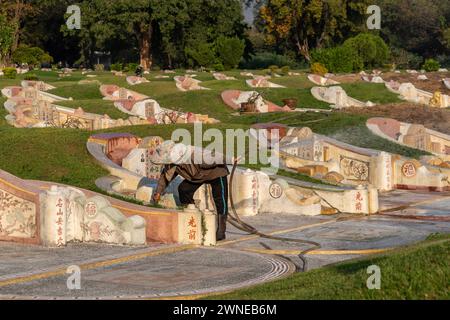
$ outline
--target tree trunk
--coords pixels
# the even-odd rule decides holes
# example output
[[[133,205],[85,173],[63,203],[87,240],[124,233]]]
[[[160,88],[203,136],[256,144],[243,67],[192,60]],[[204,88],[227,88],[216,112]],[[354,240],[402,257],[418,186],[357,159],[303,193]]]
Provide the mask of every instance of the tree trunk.
[[[310,63],[311,59],[309,49],[309,45],[306,33],[304,33],[301,25],[299,21],[295,21],[296,29],[294,33],[295,41],[295,43],[300,54]],[[304,40],[299,40],[302,39]]]
[[[308,40],[304,40],[302,45],[298,39],[297,38],[296,45],[298,49],[300,54],[309,62],[311,61],[311,58],[309,48]]]
[[[143,67],[144,71],[150,71],[152,64],[152,53],[151,42],[153,30],[153,29],[151,22],[148,28],[141,29],[140,40],[140,65]]]
[[[16,4],[15,9],[13,23],[14,24],[13,41],[11,48],[11,53],[15,51],[17,48],[19,43],[20,31],[21,17],[22,19],[23,1],[21,0],[16,0]]]
[[[172,69],[172,58],[170,54],[167,55],[168,59],[168,68],[171,69]]]

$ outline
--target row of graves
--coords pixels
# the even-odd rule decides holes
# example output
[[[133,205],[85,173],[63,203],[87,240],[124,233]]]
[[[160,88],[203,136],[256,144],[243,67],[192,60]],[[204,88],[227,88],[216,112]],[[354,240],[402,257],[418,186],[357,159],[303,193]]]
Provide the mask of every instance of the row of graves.
[[[151,124],[195,123],[200,122],[210,124],[220,122],[217,120],[208,116],[209,115],[196,114],[189,112],[181,112],[161,107],[158,102],[152,99],[147,96],[131,90],[114,85],[101,85],[100,91],[105,100],[113,101],[115,107],[124,113],[144,119]]]
[[[368,185],[357,184],[347,185],[343,184],[327,185],[322,184],[312,185],[295,180],[287,180],[282,177],[263,170],[251,170],[244,167],[238,167],[233,178],[233,183],[230,187],[236,210],[241,216],[252,216],[260,214],[318,215],[345,212],[359,214],[372,214],[378,212],[378,190]],[[152,195],[157,185],[162,167],[153,161],[156,147],[163,142],[163,138],[154,136],[142,138],[126,133],[116,134],[98,134],[91,136],[87,143],[87,148],[90,153],[103,167],[109,171],[110,175],[99,179],[96,183],[98,187],[109,193],[131,198],[147,204],[151,203]],[[162,197],[160,204],[167,208],[176,208],[179,204],[178,185],[182,182],[182,178],[177,177],[169,186],[166,192]],[[211,211],[213,207],[209,186],[203,185],[195,194],[196,203],[201,210]],[[266,137],[267,128],[261,129],[255,128]],[[191,150],[199,150],[193,146]],[[200,151],[207,154],[207,150]]]
[[[425,72],[418,75],[418,71],[408,70],[407,75],[400,76],[400,71],[392,72],[382,76],[382,72],[378,70],[374,70],[369,74],[363,71],[359,74],[362,81],[371,83],[384,84],[389,91],[398,95],[400,99],[410,102],[437,108],[445,108],[450,107],[450,96],[442,92],[450,89],[450,78],[441,78],[447,74],[447,69],[441,69],[440,73],[427,76]],[[368,107],[375,105],[369,101],[365,102],[349,97],[343,88],[339,86],[340,82],[336,81],[336,76],[332,74],[327,74],[323,76],[312,74],[307,76],[311,82],[319,86],[311,88],[311,93],[316,99],[328,103],[334,108],[359,107]],[[399,82],[402,80],[411,80],[435,82],[435,86],[430,86],[430,88],[436,88],[435,92],[429,92],[425,90],[417,88],[415,84],[411,82]],[[385,77],[390,80],[386,81],[382,78]]]
[[[215,244],[216,230],[216,216],[210,212],[205,213],[193,208],[186,208],[185,210],[163,209],[134,204],[94,192],[70,186],[40,181],[23,180],[0,169],[0,241],[40,245],[50,247],[64,247],[71,243],[97,243],[132,246],[143,246],[152,242],[161,243],[178,243],[210,246]]]
[[[374,118],[368,121],[367,125],[372,132],[397,143],[429,151],[432,155],[423,157],[419,160],[409,158],[398,155],[376,150],[356,147],[322,135],[316,134],[307,128],[289,128],[278,124],[277,128],[283,128],[287,133],[279,142],[278,150],[281,161],[281,166],[325,181],[330,183],[339,185],[372,187],[384,192],[399,189],[413,190],[444,191],[450,190],[450,168],[448,155],[450,144],[450,136],[430,130],[420,126],[401,123],[391,119]]]
[[[0,169],[0,237],[0,241],[6,241],[33,244],[38,244],[51,247],[62,247],[71,242],[97,242],[130,245],[143,245],[147,243],[146,228],[146,221],[141,217],[125,210],[125,214],[117,208],[117,204],[106,198],[97,194],[67,186],[46,184],[42,182],[22,180]]]
[[[21,86],[5,87],[2,91],[2,95],[8,98],[4,105],[9,114],[6,117],[7,122],[12,125],[19,128],[35,128],[50,127],[73,128],[92,130],[104,129],[131,125],[146,124],[149,122],[134,116],[127,119],[112,119],[107,115],[101,115],[85,112],[81,107],[76,109],[61,106],[57,104],[58,102],[72,100],[45,92],[54,88],[40,81],[22,81]]]
[[[211,89],[201,86],[201,80],[195,79],[196,75],[194,74],[187,74],[183,76],[175,76],[174,79],[177,87],[181,92],[200,90],[209,90]],[[283,86],[269,81],[271,77],[269,76],[261,76],[245,73],[248,77],[250,74],[253,79],[246,80],[247,85],[252,88],[286,88]],[[216,72],[212,74],[214,78],[219,81],[223,81],[238,80],[234,77],[226,76],[225,74]]]
[[[206,115],[179,112],[167,109],[161,108],[157,102],[144,95],[113,85],[107,85],[99,87],[106,100],[112,100],[117,108],[129,117],[125,119],[112,119],[106,114],[102,115],[86,112],[80,107],[76,109],[58,105],[58,102],[72,100],[49,93],[54,87],[41,81],[29,81],[23,80],[20,86],[5,87],[1,92],[8,100],[3,104],[8,113],[6,119],[9,124],[19,128],[46,127],[74,128],[88,130],[97,130],[134,125],[201,122],[208,123],[214,123],[218,121],[210,118]]]

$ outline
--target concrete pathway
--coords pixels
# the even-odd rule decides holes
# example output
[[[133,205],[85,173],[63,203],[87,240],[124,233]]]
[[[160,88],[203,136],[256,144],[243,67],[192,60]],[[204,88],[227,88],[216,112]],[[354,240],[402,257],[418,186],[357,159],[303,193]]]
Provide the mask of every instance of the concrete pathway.
[[[136,248],[101,245],[71,245],[67,248],[51,249],[35,246],[0,243],[0,299],[58,299],[153,298],[194,296],[228,291],[284,277],[302,268],[303,264],[297,255],[308,246],[292,242],[275,241],[248,234],[229,226],[227,240],[212,248],[190,246],[153,244]],[[382,214],[368,217],[358,216],[328,216],[310,217],[267,214],[243,219],[264,233],[291,238],[314,240],[323,247],[306,255],[309,270],[345,260],[386,251],[392,248],[409,244],[425,239],[429,234],[437,232],[450,233],[449,209],[450,193],[429,193],[397,191],[380,196]],[[67,289],[67,267],[77,265],[81,270],[81,290],[71,290]]]

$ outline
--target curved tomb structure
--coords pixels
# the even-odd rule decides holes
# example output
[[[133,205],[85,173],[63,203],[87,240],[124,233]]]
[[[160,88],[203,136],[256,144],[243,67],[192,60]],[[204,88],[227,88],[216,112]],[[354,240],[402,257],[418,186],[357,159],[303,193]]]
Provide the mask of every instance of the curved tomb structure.
[[[153,208],[134,204],[99,194],[95,192],[50,182],[22,180],[0,169],[0,196],[5,205],[0,206],[0,224],[5,227],[0,228],[0,241],[36,244],[51,247],[63,247],[72,242],[102,243],[131,246],[135,245],[142,246],[149,242],[168,243],[177,243],[199,245],[215,245],[216,223],[215,216],[208,212],[203,213],[194,209],[182,210]]]
[[[288,112],[292,111],[288,106],[281,107],[273,103],[262,98],[262,97],[258,92],[254,91],[225,90],[221,95],[223,102],[234,110],[241,110],[241,103],[247,103],[250,101],[254,101],[257,112],[265,113],[270,112]]]
[[[234,77],[224,75],[226,74],[220,73],[213,73],[213,77],[217,80],[223,81],[228,80],[238,80]]]
[[[255,88],[285,88],[284,86],[273,83],[269,81],[268,82],[268,77],[260,76],[255,76],[254,79],[252,79],[246,80],[246,82],[250,87]]]
[[[156,100],[150,99],[143,99],[145,100],[138,101],[120,100],[115,102],[114,105],[122,112],[148,120],[149,123],[156,124],[195,123],[199,122],[209,124],[220,122],[213,118],[209,118],[209,115],[196,114],[189,112],[186,113],[164,108],[162,108]]]
[[[24,88],[32,87],[40,91],[47,91],[57,88],[42,81],[34,81],[24,80],[21,82],[21,86]]]
[[[200,86],[201,81],[195,79],[191,76],[187,75],[183,76],[178,76],[174,77],[174,79],[176,83],[176,87],[181,91],[185,92],[186,91],[205,90],[209,90],[211,89]]]
[[[398,144],[418,149],[432,153],[440,158],[444,161],[450,161],[450,136],[437,131],[426,128],[422,125],[400,122],[396,120],[387,118],[372,118],[367,121],[367,127],[375,134]]]
[[[332,185],[317,184],[286,178],[290,185],[304,187],[312,191],[316,195],[320,197],[325,210],[335,210],[342,212],[364,214],[370,214],[378,211],[378,191],[376,187],[362,181],[355,181],[349,182],[339,171],[339,164],[335,163],[333,164],[320,161],[318,152],[316,155],[316,161],[310,157],[314,154],[314,150],[305,146],[300,155],[296,145],[300,140],[311,139],[313,134],[309,128],[291,128],[278,124],[267,123],[255,125],[251,127],[256,130],[250,133],[263,145],[269,145],[272,149],[272,155],[271,162],[274,167],[279,167],[286,170],[294,170],[300,173],[324,180]],[[364,175],[364,169],[362,169],[360,175]]]
[[[378,83],[383,83],[385,82],[380,76],[374,75],[375,76],[362,75],[361,77],[365,82]]]
[[[93,193],[70,187],[53,185],[36,181],[25,181],[0,170],[0,194],[5,205],[0,207],[0,224],[5,227],[0,229],[0,241],[6,241],[39,244],[51,247],[61,247],[71,242],[97,242],[124,245],[143,245],[147,242],[145,218],[135,215],[126,215],[115,207],[108,198]]]
[[[104,100],[110,100],[115,101],[122,100],[137,101],[142,100],[148,98],[148,96],[141,94],[131,90],[125,89],[127,88],[122,88],[116,85],[103,85],[101,86],[100,87],[100,91],[103,96],[104,96]]]
[[[426,159],[421,162],[394,154],[376,150],[357,147],[344,143],[328,137],[313,133],[309,128],[289,128],[285,136],[281,136],[279,142],[275,145],[274,154],[278,154],[282,167],[339,185],[356,185],[371,186],[381,191],[389,191],[395,189],[404,189],[438,191],[450,190],[450,170],[447,165],[436,166],[434,162]],[[394,136],[397,129],[391,129],[385,133]],[[275,141],[271,141],[272,147]]]
[[[144,83],[149,83],[150,81],[143,77],[133,76],[130,76],[126,77],[126,80],[129,85],[136,85]]]
[[[369,107],[375,105],[370,101],[365,103],[356,99],[349,97],[343,88],[339,86],[333,86],[331,87],[313,87],[311,90],[312,95],[318,100],[328,103],[338,109],[342,108],[351,107]]]
[[[320,76],[320,75],[313,74],[309,74],[308,77],[309,80],[313,83],[320,86],[325,86],[336,85],[340,84],[340,83],[334,80]]]
[[[6,118],[9,124],[19,128],[34,128],[55,127],[88,130],[98,130],[124,126],[149,124],[148,120],[143,120],[137,117],[130,117],[127,119],[112,119],[107,115],[100,115],[86,112],[81,108],[75,109],[56,105],[43,100],[37,101],[30,100],[16,101],[9,100],[4,104],[9,113]]]
[[[1,90],[2,95],[9,99],[14,100],[19,99],[17,100],[23,99],[42,100],[50,102],[65,101],[72,100],[70,97],[70,99],[54,95],[47,92],[41,91],[31,86],[26,87],[13,86],[9,87],[6,87]]]
[[[143,139],[127,134],[104,134],[91,136],[87,144],[88,151],[110,172],[111,176],[97,180],[97,185],[105,191],[131,197],[146,203],[151,201],[152,194],[159,178],[162,167],[153,163],[152,158],[156,147],[164,141],[159,137],[148,137]],[[272,177],[261,171],[256,171],[238,168],[234,177],[233,185],[231,189],[236,209],[240,215],[251,216],[264,213],[269,214],[316,215],[332,210],[321,197],[302,185],[289,183],[281,177]],[[178,186],[183,180],[178,177],[170,186],[160,203],[166,207],[174,207],[179,204]],[[209,188],[203,185],[196,193],[194,197],[201,210],[214,208]]]
[[[193,123],[197,122],[208,123],[217,123],[217,119],[210,118],[206,115],[180,112],[164,108],[159,105],[158,102],[146,96],[130,90],[113,85],[102,85],[100,90],[105,99],[114,101],[114,106],[122,112],[139,118],[146,121],[150,124],[163,124],[186,123]]]
[[[442,80],[447,89],[449,89],[450,91],[450,78],[446,78]]]
[[[445,108],[450,107],[450,97],[439,92],[438,91],[433,94],[429,92],[422,90],[418,89],[411,83],[401,83],[393,81],[385,83],[387,89],[392,92],[399,95],[401,99],[411,102],[426,105],[433,107],[441,108]]]
[[[148,120],[143,120],[136,117],[130,117],[126,120],[120,119],[115,120],[106,115],[100,115],[86,112],[81,108],[76,109],[60,106],[54,103],[55,101],[68,100],[64,98],[58,97],[45,92],[40,91],[31,86],[25,88],[19,87],[6,87],[1,92],[9,99],[3,104],[9,114],[5,118],[10,125],[21,128],[35,128],[50,127],[73,128],[88,130],[97,130],[130,125],[149,124]]]
[[[158,79],[168,79],[171,77],[167,75],[157,75],[153,78]]]

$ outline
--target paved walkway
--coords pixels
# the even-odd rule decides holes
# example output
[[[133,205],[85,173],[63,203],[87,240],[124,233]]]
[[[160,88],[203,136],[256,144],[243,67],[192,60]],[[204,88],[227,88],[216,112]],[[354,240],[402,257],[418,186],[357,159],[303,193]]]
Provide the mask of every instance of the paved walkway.
[[[303,266],[297,254],[307,247],[291,242],[283,242],[260,238],[230,227],[225,241],[213,248],[177,245],[152,244],[145,247],[120,247],[116,246],[79,244],[57,249],[51,249],[35,246],[0,243],[0,299],[52,299],[156,298],[199,295],[228,291],[284,277]],[[243,219],[248,223],[267,233],[285,237],[312,240],[320,243],[323,247],[306,255],[309,269],[353,258],[385,251],[391,248],[409,244],[425,239],[429,234],[437,232],[450,232],[449,212],[450,194],[397,191],[379,197],[384,214],[367,217],[356,216],[343,220],[341,216],[328,216],[310,217],[267,214]],[[81,268],[81,290],[71,290],[67,289],[67,266],[76,265]]]

